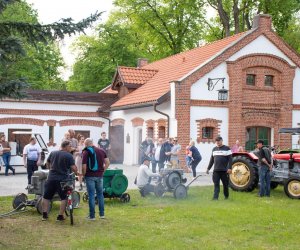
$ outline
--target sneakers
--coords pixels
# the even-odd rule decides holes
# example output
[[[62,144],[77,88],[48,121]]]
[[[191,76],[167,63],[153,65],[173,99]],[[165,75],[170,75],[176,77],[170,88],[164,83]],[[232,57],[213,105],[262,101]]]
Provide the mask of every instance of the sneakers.
[[[87,218],[86,219],[90,221],[95,221],[97,219],[94,217],[87,216]]]
[[[43,212],[42,219],[42,221],[46,221],[48,218],[48,214],[45,212]]]
[[[104,214],[103,216],[100,216],[100,219],[105,219],[105,218]]]
[[[65,219],[66,218],[62,215],[58,215],[56,221],[64,221]]]

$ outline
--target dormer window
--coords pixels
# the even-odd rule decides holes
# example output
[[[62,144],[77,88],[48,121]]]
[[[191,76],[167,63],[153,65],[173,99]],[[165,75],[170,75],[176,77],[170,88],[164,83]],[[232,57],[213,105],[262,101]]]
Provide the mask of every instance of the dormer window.
[[[273,85],[273,78],[275,78],[271,75],[265,75],[265,84],[264,82],[265,86],[269,86],[272,87]]]
[[[253,74],[247,74],[246,79],[246,84],[250,86],[255,86],[255,80],[256,76]]]

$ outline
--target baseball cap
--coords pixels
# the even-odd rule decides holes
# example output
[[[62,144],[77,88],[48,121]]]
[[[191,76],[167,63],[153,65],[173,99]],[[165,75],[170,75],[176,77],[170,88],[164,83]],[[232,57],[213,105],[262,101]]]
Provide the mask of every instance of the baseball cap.
[[[260,143],[263,144],[264,144],[263,140],[257,140],[256,144]]]
[[[215,139],[215,141],[220,141],[224,139],[220,136],[217,136]]]

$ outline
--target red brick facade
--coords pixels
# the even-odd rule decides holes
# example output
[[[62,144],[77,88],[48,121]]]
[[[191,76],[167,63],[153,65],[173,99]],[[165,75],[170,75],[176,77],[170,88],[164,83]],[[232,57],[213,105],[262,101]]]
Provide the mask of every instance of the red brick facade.
[[[295,67],[291,67],[287,62],[282,59],[275,56],[264,54],[253,54],[238,59],[232,62],[227,62],[227,72],[229,76],[229,100],[224,102],[218,101],[213,101],[191,100],[190,92],[191,86],[205,75],[236,53],[248,44],[255,40],[258,36],[263,35],[267,38],[299,67],[300,63],[300,56],[292,49],[277,35],[271,30],[271,17],[267,15],[259,15],[255,21],[257,26],[255,30],[241,38],[236,44],[230,47],[202,67],[191,74],[182,81],[175,84],[176,98],[176,118],[178,122],[178,139],[182,145],[187,145],[189,141],[190,129],[190,123],[195,121],[190,120],[190,107],[195,106],[228,107],[229,111],[229,145],[233,145],[236,139],[240,139],[242,146],[245,142],[245,131],[246,127],[255,126],[264,126],[274,129],[274,144],[283,147],[290,146],[290,136],[280,136],[280,142],[278,136],[278,129],[282,127],[292,127],[292,108],[298,108],[297,105],[292,105],[293,80],[295,75]],[[254,86],[246,86],[246,74],[255,74],[257,84]],[[271,87],[264,86],[264,75],[270,75],[274,76],[274,85]],[[198,121],[198,136],[202,126],[200,121]],[[211,118],[207,116],[207,121]]]

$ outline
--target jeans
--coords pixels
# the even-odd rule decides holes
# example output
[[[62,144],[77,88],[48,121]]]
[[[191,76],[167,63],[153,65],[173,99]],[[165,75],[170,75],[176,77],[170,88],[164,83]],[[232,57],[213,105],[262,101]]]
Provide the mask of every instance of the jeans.
[[[260,187],[259,194],[261,197],[264,196],[270,196],[270,188],[271,178],[270,174],[269,167],[265,166],[260,166],[259,171],[259,177]]]
[[[193,175],[193,177],[196,177],[196,168],[199,163],[200,163],[201,159],[195,159],[190,163],[192,164],[190,164],[192,169]]]
[[[3,153],[2,158],[5,166],[7,167],[5,169],[5,173],[6,177],[8,174],[8,170],[10,169],[13,173],[14,171],[14,169],[9,165],[11,156],[11,153],[9,152],[5,152],[7,153]]]
[[[98,201],[99,211],[100,216],[104,216],[104,205],[103,186],[103,177],[85,177],[87,190],[89,198],[89,217],[91,218],[95,218],[95,191],[97,196]]]
[[[27,158],[27,170],[28,180],[28,184],[31,184],[31,178],[33,174],[37,169],[38,171],[37,161],[28,160]]]
[[[214,190],[214,194],[213,199],[217,199],[219,198],[220,188],[220,180],[222,181],[223,187],[224,197],[227,198],[229,197],[229,177],[227,173],[228,172],[222,171],[214,171],[213,174]]]

